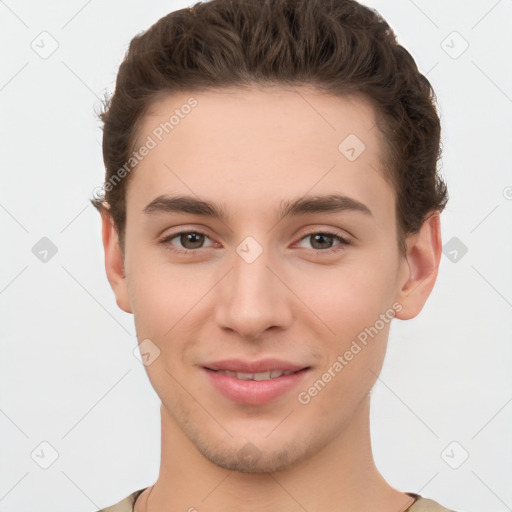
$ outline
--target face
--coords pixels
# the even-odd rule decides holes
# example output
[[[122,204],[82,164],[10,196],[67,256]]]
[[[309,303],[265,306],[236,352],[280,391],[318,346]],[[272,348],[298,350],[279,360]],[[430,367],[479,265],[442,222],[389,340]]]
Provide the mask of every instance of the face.
[[[152,146],[133,172],[127,190],[125,275],[113,284],[119,306],[134,315],[139,344],[144,340],[160,354],[146,368],[150,381],[161,400],[168,427],[179,428],[204,457],[222,467],[242,471],[277,471],[294,465],[335,442],[368,396],[383,362],[391,319],[406,307],[403,290],[411,271],[406,259],[398,253],[394,192],[383,176],[383,143],[375,122],[375,113],[362,98],[336,98],[304,87],[291,90],[275,87],[266,89],[226,90],[173,95],[158,101],[144,119],[136,147]],[[174,113],[173,128],[161,129]],[[293,374],[277,377],[285,367]]]

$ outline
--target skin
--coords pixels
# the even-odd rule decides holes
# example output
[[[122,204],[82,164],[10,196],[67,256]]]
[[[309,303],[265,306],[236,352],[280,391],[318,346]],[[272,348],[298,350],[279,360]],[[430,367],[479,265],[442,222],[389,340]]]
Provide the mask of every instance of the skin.
[[[128,184],[126,243],[124,258],[108,211],[102,213],[106,271],[119,308],[134,315],[138,340],[150,339],[161,353],[145,370],[161,402],[162,456],[159,476],[147,504],[148,490],[137,501],[135,511],[186,510],[237,512],[286,512],[335,510],[339,512],[404,511],[414,499],[390,486],[376,468],[372,455],[369,421],[370,393],[384,361],[390,322],[307,404],[298,403],[297,394],[306,390],[327,371],[364,328],[372,325],[396,302],[402,307],[395,316],[403,321],[419,314],[435,283],[441,252],[440,214],[433,212],[418,232],[407,239],[407,256],[400,255],[397,242],[394,191],[383,177],[383,139],[375,124],[375,113],[363,98],[330,96],[303,86],[291,89],[275,86],[176,94],[160,99],[146,116],[139,134],[140,143],[192,96],[199,104],[139,163]],[[312,367],[312,375],[299,387],[264,405],[237,404],[217,392],[198,370],[202,363],[233,357],[251,360],[274,357]],[[352,211],[307,214],[278,220],[277,213],[282,201],[308,195],[326,195],[340,192],[365,204],[373,215]],[[223,204],[230,215],[226,222],[195,214],[172,213],[144,214],[143,207],[162,194],[183,194]],[[174,237],[166,246],[197,251],[186,255],[173,253],[157,242],[170,234],[196,230],[207,235],[202,244]],[[366,150],[351,163],[337,148],[351,132],[364,142]],[[247,263],[235,250],[246,236],[252,236],[264,250],[253,263]],[[315,242],[314,234],[328,230],[348,239],[352,243],[343,245],[334,237]],[[249,441],[257,452],[252,462],[243,457]]]

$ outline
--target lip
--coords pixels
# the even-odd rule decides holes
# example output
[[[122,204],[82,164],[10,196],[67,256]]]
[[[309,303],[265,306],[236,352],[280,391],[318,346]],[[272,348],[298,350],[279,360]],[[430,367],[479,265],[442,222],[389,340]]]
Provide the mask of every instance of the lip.
[[[257,361],[246,361],[239,359],[228,359],[204,364],[203,367],[212,370],[223,370],[248,373],[257,373],[275,370],[291,371],[295,372],[308,367],[307,365],[299,365],[283,360],[272,358],[269,358]]]
[[[267,359],[261,361],[251,362],[236,360],[230,360],[220,361],[203,366],[201,370],[212,386],[224,396],[234,402],[252,405],[261,405],[271,402],[296,387],[310,372],[311,368],[293,364],[284,361],[273,359]],[[261,381],[251,380],[240,380],[235,377],[219,373],[214,370],[225,370],[248,373],[257,373],[274,370],[292,371],[296,373]]]

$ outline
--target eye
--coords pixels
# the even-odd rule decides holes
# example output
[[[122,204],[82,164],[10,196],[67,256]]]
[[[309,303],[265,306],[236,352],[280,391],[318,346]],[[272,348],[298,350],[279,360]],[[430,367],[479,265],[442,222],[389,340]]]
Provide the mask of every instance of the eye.
[[[335,233],[322,231],[320,232],[311,232],[302,238],[301,237],[301,241],[309,239],[312,246],[312,249],[318,252],[336,252],[342,249],[344,245],[348,245],[351,243],[348,240]],[[338,245],[333,247],[334,241],[338,241]]]
[[[184,231],[169,235],[159,241],[166,249],[178,253],[187,254],[203,247],[205,239],[210,239],[207,235],[198,231],[190,231],[188,232]],[[172,241],[176,239],[183,248],[175,247]]]
[[[176,253],[187,254],[195,252],[199,249],[204,248],[205,240],[210,239],[207,235],[199,231],[183,231],[178,233],[170,234],[158,242],[163,245],[165,249]],[[350,245],[350,242],[336,233],[322,231],[318,232],[311,232],[302,237],[301,241],[309,239],[312,247],[312,250],[316,252],[335,252],[342,250],[343,246]],[[338,245],[333,245],[336,240]],[[181,247],[175,245],[180,243]],[[173,243],[174,239],[178,241]],[[210,247],[216,244],[212,243]]]

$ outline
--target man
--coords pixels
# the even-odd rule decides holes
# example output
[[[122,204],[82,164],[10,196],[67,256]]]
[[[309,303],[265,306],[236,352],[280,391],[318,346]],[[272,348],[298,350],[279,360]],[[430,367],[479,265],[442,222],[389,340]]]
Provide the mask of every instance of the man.
[[[139,490],[104,511],[277,511],[396,512],[447,511],[440,504],[411,492],[401,492],[389,485],[374,464],[370,436],[370,393],[382,366],[392,319],[410,320],[420,313],[434,285],[441,254],[440,213],[447,202],[447,188],[437,173],[441,131],[431,86],[383,19],[375,12],[351,0],[214,0],[169,14],[132,41],[117,78],[116,89],[101,118],[104,123],[105,196],[92,201],[101,212],[106,271],[120,309],[134,314],[137,336],[148,376],[161,401],[162,454],[159,478],[152,487]]]

